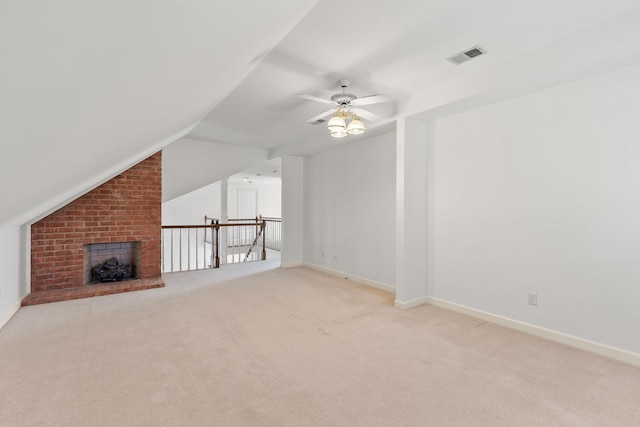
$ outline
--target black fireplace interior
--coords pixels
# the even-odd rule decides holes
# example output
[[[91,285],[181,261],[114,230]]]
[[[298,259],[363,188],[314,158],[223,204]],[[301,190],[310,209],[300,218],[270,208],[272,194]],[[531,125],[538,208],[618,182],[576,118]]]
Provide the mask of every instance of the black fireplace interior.
[[[105,283],[136,279],[137,278],[137,271],[140,267],[142,259],[141,252],[141,241],[131,241],[129,242],[106,242],[102,243],[86,244],[84,248],[84,270],[85,284],[96,283]]]
[[[120,263],[116,257],[112,257],[104,263],[96,265],[92,270],[92,276],[94,281],[98,281],[103,283],[120,281],[135,278],[134,266],[127,263]]]

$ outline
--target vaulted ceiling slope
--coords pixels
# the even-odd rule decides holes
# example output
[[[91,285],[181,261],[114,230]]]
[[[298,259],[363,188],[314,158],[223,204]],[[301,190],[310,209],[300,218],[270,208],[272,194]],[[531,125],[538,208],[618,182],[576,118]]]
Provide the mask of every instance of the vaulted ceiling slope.
[[[99,1],[69,0],[5,0],[0,3],[0,228],[27,223],[96,186],[185,134],[215,107],[296,24],[315,4],[316,0],[279,0],[277,4],[256,0],[225,2],[206,0],[121,0]]]

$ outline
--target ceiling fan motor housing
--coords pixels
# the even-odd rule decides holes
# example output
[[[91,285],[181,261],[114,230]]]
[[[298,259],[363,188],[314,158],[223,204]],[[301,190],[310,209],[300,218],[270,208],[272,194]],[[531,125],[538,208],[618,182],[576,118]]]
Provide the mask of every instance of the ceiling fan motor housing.
[[[354,100],[358,97],[352,94],[345,93],[345,89],[351,84],[351,81],[346,79],[340,79],[337,83],[342,89],[342,93],[335,94],[331,97],[331,101],[335,102],[341,106],[346,106],[350,104]]]
[[[337,93],[339,94],[335,94],[331,97],[331,101],[335,102],[340,105],[347,105],[349,104],[354,100],[358,98],[355,95],[346,93]]]
[[[306,94],[298,94],[297,97],[325,104],[330,104],[333,108],[318,115],[308,120],[307,123],[314,124],[327,123],[331,131],[331,136],[338,137],[342,137],[348,134],[356,134],[364,132],[365,129],[360,117],[373,122],[381,120],[380,116],[360,107],[368,105],[386,102],[392,100],[388,96],[379,94],[358,98],[355,94],[346,93],[346,88],[352,83],[348,80],[344,79],[338,81],[338,85],[342,88],[342,93],[335,93],[328,99]],[[346,126],[345,120],[350,120],[349,126]],[[328,121],[324,119],[329,116],[334,116]]]

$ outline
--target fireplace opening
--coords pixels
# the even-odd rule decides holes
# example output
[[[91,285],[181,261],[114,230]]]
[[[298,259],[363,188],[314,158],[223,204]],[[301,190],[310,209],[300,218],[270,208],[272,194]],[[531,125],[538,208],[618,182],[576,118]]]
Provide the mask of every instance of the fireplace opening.
[[[96,283],[106,283],[139,278],[137,272],[140,268],[142,259],[141,254],[141,241],[134,241],[132,242],[111,242],[88,244],[84,244],[84,256],[83,275],[85,284]]]

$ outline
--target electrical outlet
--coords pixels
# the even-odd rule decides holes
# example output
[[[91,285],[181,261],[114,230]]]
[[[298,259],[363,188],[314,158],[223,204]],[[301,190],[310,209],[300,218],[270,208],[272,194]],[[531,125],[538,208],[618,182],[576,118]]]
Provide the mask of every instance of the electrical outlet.
[[[321,258],[325,258],[325,254],[323,250],[321,253]]]
[[[334,253],[333,258],[334,256],[334,261],[337,261],[338,257],[338,254],[336,253]]]
[[[531,292],[529,293],[528,294],[528,304],[530,305],[537,306],[538,304],[538,297],[537,293],[533,293]]]

